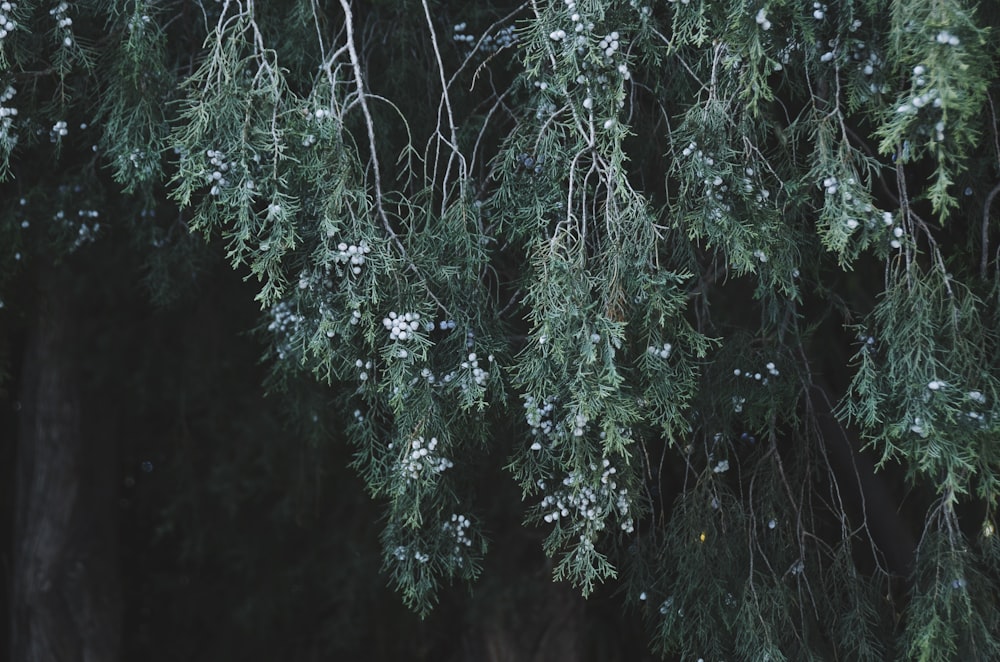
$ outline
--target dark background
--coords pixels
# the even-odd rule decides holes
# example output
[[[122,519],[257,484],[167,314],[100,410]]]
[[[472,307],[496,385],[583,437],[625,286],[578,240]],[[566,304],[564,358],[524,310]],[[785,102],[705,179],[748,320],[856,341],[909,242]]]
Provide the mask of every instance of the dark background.
[[[337,390],[308,385],[264,395],[268,379],[253,285],[210,256],[220,248],[206,245],[176,281],[171,301],[155,304],[143,282],[144,261],[136,258],[125,235],[112,235],[53,264],[37,260],[20,274],[14,288],[24,315],[2,315],[11,370],[0,389],[0,462],[3,589],[1,650],[9,651],[18,605],[11,605],[13,535],[19,506],[17,469],[25,443],[36,443],[24,417],[46,393],[28,388],[33,378],[56,371],[64,375],[62,392],[48,395],[78,400],[79,428],[63,430],[62,442],[78,450],[80,483],[92,487],[75,495],[65,483],[50,485],[55,497],[71,500],[82,525],[70,533],[69,546],[81,553],[56,559],[70,593],[94,602],[91,637],[110,642],[112,656],[124,660],[328,659],[347,660],[636,660],[650,657],[640,614],[625,612],[620,597],[606,587],[586,601],[571,587],[551,583],[551,566],[541,551],[542,533],[523,527],[519,489],[502,469],[484,469],[481,485],[491,547],[481,579],[474,587],[454,586],[443,590],[439,606],[424,620],[405,609],[380,572],[380,504],[369,499],[359,478],[347,467],[353,451],[341,436]],[[42,353],[30,350],[45,324],[65,329]],[[492,466],[501,467],[510,449],[509,435],[497,435]],[[72,566],[83,563],[95,585],[73,585]],[[65,644],[74,657],[85,645],[74,639]]]

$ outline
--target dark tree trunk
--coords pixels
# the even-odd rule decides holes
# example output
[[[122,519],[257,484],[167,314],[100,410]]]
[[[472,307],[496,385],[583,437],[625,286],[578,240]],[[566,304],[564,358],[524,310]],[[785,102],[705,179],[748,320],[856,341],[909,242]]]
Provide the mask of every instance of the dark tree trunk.
[[[11,595],[11,659],[18,662],[113,661],[120,655],[121,615],[116,556],[115,467],[114,447],[109,435],[85,436],[82,422],[84,394],[79,361],[79,318],[68,272],[52,268],[39,281],[36,318],[29,332],[23,365],[20,399],[22,407],[17,450],[15,514]]]

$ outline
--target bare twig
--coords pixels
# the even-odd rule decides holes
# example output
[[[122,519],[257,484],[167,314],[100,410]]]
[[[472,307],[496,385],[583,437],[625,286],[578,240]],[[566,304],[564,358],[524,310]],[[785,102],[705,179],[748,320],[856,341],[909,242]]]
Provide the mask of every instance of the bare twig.
[[[379,217],[385,230],[408,264],[408,268],[423,279],[418,268],[409,258],[406,250],[397,234],[393,229],[385,209],[381,178],[381,169],[379,164],[373,119],[366,100],[367,96],[359,57],[354,40],[353,14],[348,0],[339,0],[345,16],[346,40],[355,82],[358,92],[358,103],[364,116],[374,180],[376,208]],[[425,291],[443,312],[448,313],[447,309],[431,290],[428,284],[424,282]]]

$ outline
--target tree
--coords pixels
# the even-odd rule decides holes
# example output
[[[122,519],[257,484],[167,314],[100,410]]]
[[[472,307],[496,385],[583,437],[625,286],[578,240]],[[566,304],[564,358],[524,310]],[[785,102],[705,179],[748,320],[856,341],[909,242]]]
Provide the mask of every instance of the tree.
[[[504,462],[529,507],[527,525],[542,527],[555,576],[588,593],[613,580],[649,622],[656,651],[699,659],[987,659],[1000,657],[996,512],[1000,475],[997,257],[990,245],[999,177],[996,7],[957,0],[828,3],[670,1],[475,3],[228,0],[177,4],[125,0],[42,7],[33,2],[0,4],[0,172],[4,173],[2,291],[10,299],[29,262],[41,279],[105,233],[127,233],[161,295],[197,251],[178,226],[217,240],[233,268],[257,282],[272,390],[296,395],[309,383],[333,400],[353,448],[352,464],[384,511],[381,542],[385,572],[407,605],[426,615],[445,582],[477,580],[490,540],[491,466]],[[70,163],[56,188],[42,162]],[[58,200],[71,194],[87,201],[74,217]],[[70,397],[38,390],[39,402]],[[28,216],[54,218],[41,229]]]

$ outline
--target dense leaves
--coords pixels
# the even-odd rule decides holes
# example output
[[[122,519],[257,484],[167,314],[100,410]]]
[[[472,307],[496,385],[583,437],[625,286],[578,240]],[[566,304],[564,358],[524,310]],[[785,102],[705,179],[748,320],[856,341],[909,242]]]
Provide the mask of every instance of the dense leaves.
[[[409,606],[426,614],[445,581],[477,579],[489,549],[488,497],[477,483],[485,463],[505,463],[554,562],[554,575],[588,592],[614,580],[648,618],[657,650],[706,659],[985,659],[998,654],[995,510],[1000,492],[1000,367],[997,363],[998,268],[993,241],[1000,160],[996,111],[998,15],[994,7],[957,0],[794,2],[568,0],[474,3],[225,0],[174,4],[126,0],[72,4],[0,4],[0,238],[0,302],[27,264],[47,265],[100,240],[107,228],[132,235],[157,293],[165,291],[164,253],[183,265],[191,249],[178,226],[220,240],[231,266],[257,283],[272,388],[294,394],[309,383],[326,395],[354,447],[353,466],[384,511],[383,571]],[[67,167],[40,179],[27,163],[56,158]],[[916,544],[885,533],[906,530]]]

